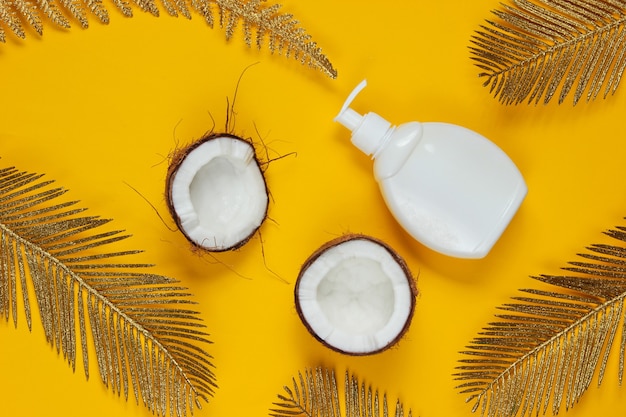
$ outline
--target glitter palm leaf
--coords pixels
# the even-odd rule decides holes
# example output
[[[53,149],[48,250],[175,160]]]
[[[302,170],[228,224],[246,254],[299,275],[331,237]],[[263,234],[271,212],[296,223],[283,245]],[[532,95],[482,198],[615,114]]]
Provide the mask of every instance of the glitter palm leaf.
[[[619,359],[618,381],[622,382],[626,352],[626,320],[624,315],[626,294],[626,228],[617,228],[606,233],[620,242],[614,245],[597,244],[589,247],[588,252],[579,254],[583,261],[570,262],[565,275],[542,275],[534,278],[551,285],[546,289],[524,289],[522,294],[500,308],[503,312],[495,323],[491,323],[470,343],[455,378],[461,382],[459,388],[473,405],[473,410],[487,417],[503,417],[526,416],[545,414],[550,408],[555,416],[563,406],[568,409],[575,405],[595,379],[598,385],[603,381],[613,347]]]
[[[277,417],[311,416],[324,417],[387,417],[392,415],[396,417],[412,417],[411,409],[406,415],[402,403],[398,400],[395,405],[395,412],[390,414],[392,408],[388,404],[386,393],[380,396],[378,391],[373,389],[357,379],[354,375],[346,372],[345,377],[344,396],[345,400],[343,409],[339,399],[340,395],[334,371],[326,368],[317,368],[313,370],[306,370],[304,375],[300,371],[297,378],[292,378],[292,387],[284,386],[285,394],[278,394],[279,401],[274,403],[274,408],[270,410],[270,416]]]
[[[332,78],[336,77],[337,73],[328,59],[317,45],[291,14],[281,13],[279,4],[267,5],[264,0],[131,0],[113,0],[115,7],[128,17],[132,17],[134,8],[159,16],[161,7],[171,16],[181,16],[190,19],[194,13],[202,16],[211,28],[216,20],[225,31],[227,39],[231,39],[237,27],[241,23],[244,39],[248,46],[256,45],[260,50],[266,43],[270,51],[294,58],[304,64],[321,71]],[[0,0],[0,42],[6,42],[7,29],[20,38],[26,38],[25,23],[42,36],[44,21],[48,20],[62,28],[70,28],[70,20],[76,20],[84,28],[89,27],[89,19],[92,15],[101,23],[109,23],[109,11],[102,0],[38,0],[34,2],[27,0]]]
[[[123,231],[97,231],[109,221],[95,216],[83,216],[84,209],[76,208],[76,201],[59,202],[66,190],[51,186],[52,182],[41,180],[41,175],[23,172],[13,168],[0,169],[0,317],[18,324],[18,310],[23,306],[27,327],[32,328],[31,298],[29,294],[33,291],[47,341],[61,353],[73,370],[81,354],[85,374],[89,376],[88,341],[92,340],[102,382],[110,389],[128,399],[131,389],[136,399],[158,415],[185,415],[213,395],[215,384],[210,357],[201,346],[208,343],[202,322],[195,311],[186,307],[192,303],[186,288],[179,286],[173,279],[146,272],[150,265],[119,261],[140,252],[135,250],[117,251],[104,250],[127,238]]]
[[[513,0],[512,5],[502,4],[501,8],[493,11],[496,18],[488,21],[472,38],[473,46],[471,50],[472,59],[482,71],[480,75],[495,96],[504,104],[517,104],[525,101],[537,103],[542,100],[547,104],[556,95],[560,104],[572,93],[574,105],[582,99],[593,100],[599,95],[606,96],[615,92],[626,68],[626,2],[622,0]]]

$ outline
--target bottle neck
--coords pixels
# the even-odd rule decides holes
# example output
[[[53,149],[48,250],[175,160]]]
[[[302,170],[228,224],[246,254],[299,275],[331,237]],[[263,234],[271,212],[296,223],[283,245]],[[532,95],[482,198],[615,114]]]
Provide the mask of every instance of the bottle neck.
[[[350,114],[346,119],[357,126],[352,129],[352,143],[363,152],[370,156],[376,155],[385,145],[393,131],[391,124],[380,116],[374,113],[368,113],[361,117],[358,113],[354,112],[356,116]]]
[[[374,155],[375,160],[374,165],[374,175],[378,182],[383,181],[397,174],[403,168],[418,145],[423,135],[423,128],[421,123],[417,122],[410,122],[390,129],[385,142],[381,144],[380,148]]]

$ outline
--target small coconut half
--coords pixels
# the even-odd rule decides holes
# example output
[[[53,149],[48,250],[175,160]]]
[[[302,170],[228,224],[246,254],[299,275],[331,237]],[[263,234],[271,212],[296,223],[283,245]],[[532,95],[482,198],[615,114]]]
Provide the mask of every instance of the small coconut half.
[[[314,337],[333,350],[352,355],[367,355],[384,351],[398,342],[408,329],[414,312],[417,289],[413,278],[404,260],[384,242],[364,235],[347,235],[327,243],[310,256],[302,267],[295,286],[295,302],[298,313],[305,326]]]
[[[266,218],[269,200],[265,179],[252,144],[246,140],[232,134],[211,134],[199,140],[177,154],[170,165],[168,172],[166,186],[166,198],[169,210],[178,227],[188,240],[195,245],[208,251],[224,251],[239,248],[251,238]]]

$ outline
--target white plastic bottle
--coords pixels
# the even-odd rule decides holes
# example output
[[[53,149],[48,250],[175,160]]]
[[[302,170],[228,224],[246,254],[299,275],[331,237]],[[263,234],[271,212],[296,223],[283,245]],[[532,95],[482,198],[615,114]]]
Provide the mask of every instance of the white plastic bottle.
[[[352,144],[374,159],[374,175],[379,184],[386,203],[396,219],[409,234],[426,246],[440,253],[459,258],[481,258],[486,256],[506,228],[526,196],[527,187],[520,172],[508,156],[492,142],[471,130],[453,124],[409,122],[396,127],[375,113],[368,113],[363,116],[349,107],[356,96],[367,84],[363,80],[350,95],[335,120],[352,131]]]

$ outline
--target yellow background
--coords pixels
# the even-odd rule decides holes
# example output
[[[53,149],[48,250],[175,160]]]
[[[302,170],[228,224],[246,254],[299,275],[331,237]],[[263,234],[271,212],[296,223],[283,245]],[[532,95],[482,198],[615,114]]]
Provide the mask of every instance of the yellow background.
[[[180,279],[193,292],[214,343],[208,348],[214,359],[219,390],[198,416],[264,416],[297,371],[321,365],[336,369],[340,378],[346,368],[422,417],[473,415],[451,379],[463,348],[519,288],[539,286],[529,275],[555,273],[588,244],[610,241],[600,232],[626,222],[625,152],[623,128],[626,94],[621,87],[615,96],[590,103],[509,107],[499,104],[483,86],[469,57],[469,38],[499,1],[307,1],[283,0],[282,12],[294,14],[340,72],[335,81],[288,58],[246,47],[239,31],[228,43],[221,28],[210,29],[201,18],[152,17],[136,10],[133,19],[125,18],[108,2],[112,22],[104,26],[92,18],[90,29],[59,30],[48,23],[41,39],[30,29],[22,42],[11,35],[0,49],[0,164],[43,174],[70,190],[67,199],[79,199],[89,213],[115,219],[113,225],[134,234],[128,246],[147,250],[138,258],[157,264],[155,272]],[[353,107],[362,112],[375,111],[396,124],[412,120],[452,122],[473,129],[494,141],[516,162],[527,182],[530,192],[511,225],[486,259],[458,260],[434,253],[411,240],[389,215],[371,174],[371,161],[349,143],[349,132],[331,121],[351,89],[365,77],[369,84]],[[398,347],[371,357],[346,357],[322,347],[303,327],[293,305],[293,285],[301,264],[320,244],[347,232],[363,233],[385,240],[405,259],[418,278],[420,293],[412,326]],[[243,75],[236,103],[236,133],[266,143],[271,157],[296,153],[270,164],[266,175],[272,198],[268,220],[250,243],[235,253],[204,256],[192,252],[183,237],[160,221],[147,199],[171,225],[163,198],[167,157],[173,150],[212,129],[223,130],[227,98],[232,99],[237,80],[247,66],[259,62]],[[0,321],[0,416],[150,416],[149,410],[118,398],[100,383],[96,363],[91,364],[92,377],[87,382],[80,367],[74,375],[57,353],[47,345],[38,320],[30,334],[21,314],[18,326]],[[613,354],[606,379],[599,390],[594,384],[567,416],[624,415],[626,393],[618,387],[616,358]]]

